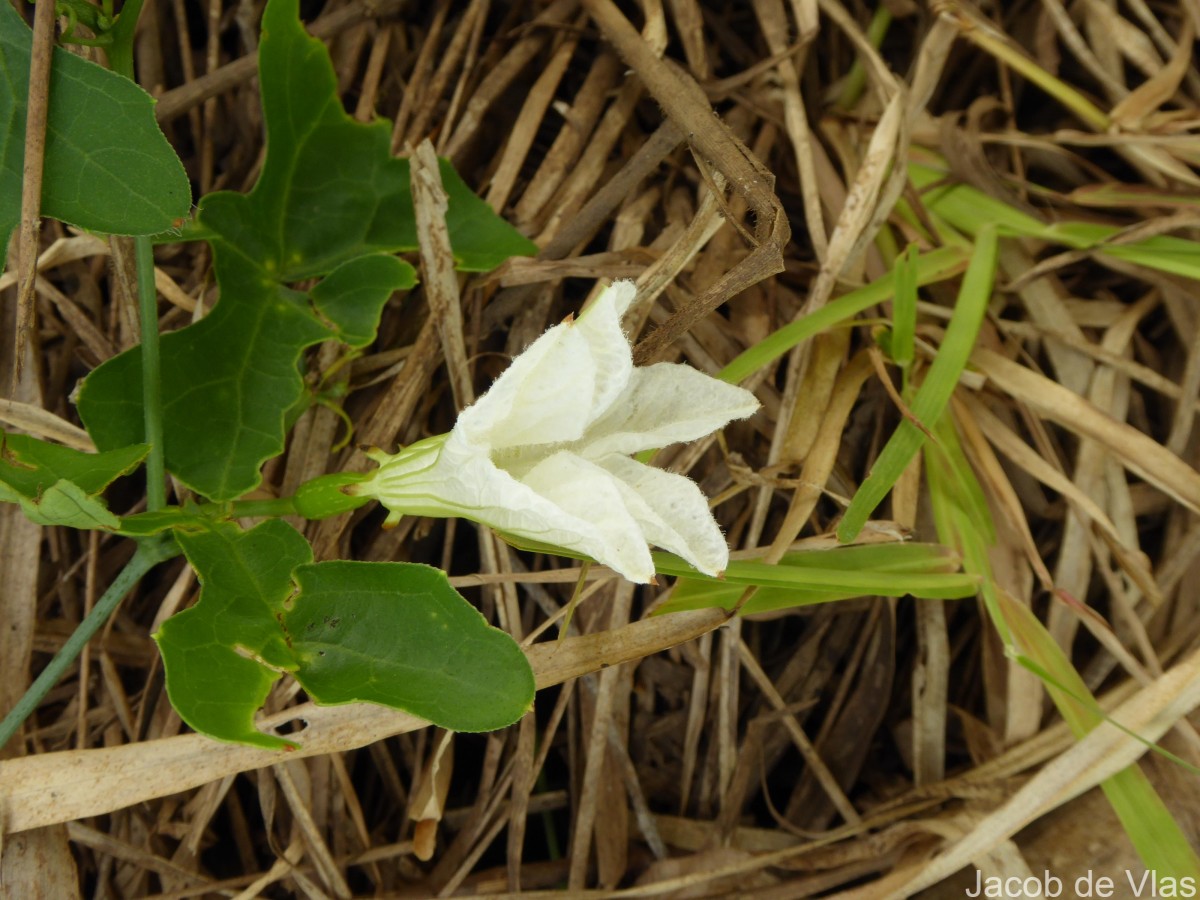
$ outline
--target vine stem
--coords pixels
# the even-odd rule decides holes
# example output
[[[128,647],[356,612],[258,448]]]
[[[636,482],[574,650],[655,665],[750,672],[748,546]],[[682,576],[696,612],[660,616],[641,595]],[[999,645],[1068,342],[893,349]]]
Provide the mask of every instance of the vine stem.
[[[154,280],[153,244],[149,236],[134,237],[141,329],[143,401],[145,439],[150,448],[146,461],[147,510],[152,512],[164,508],[166,504],[162,410],[161,365],[157,307],[157,293]]]
[[[134,555],[47,666],[0,723],[0,749],[5,745],[74,662],[85,646],[109,618],[122,599],[151,568],[178,553],[178,547],[171,538],[156,537],[139,540]],[[142,343],[142,370],[145,440],[151,445],[146,462],[147,488],[147,510],[160,511],[166,504],[162,416],[161,371],[156,290],[154,276],[153,244],[149,236],[134,237]],[[113,69],[134,82],[132,40],[143,0],[127,3],[118,23],[119,40],[109,52]],[[53,8],[51,0],[39,5]]]
[[[105,623],[124,597],[142,576],[157,564],[177,554],[177,547],[172,539],[155,538],[140,541],[134,555],[103,594],[91,611],[68,638],[58,652],[0,724],[0,749],[11,738],[73,663],[87,643]]]
[[[134,241],[141,333],[143,401],[145,441],[151,446],[146,461],[147,495],[147,511],[157,511],[166,506],[165,471],[163,440],[160,345],[152,240],[147,236],[136,236]],[[143,0],[135,0],[126,4],[112,29],[113,43],[107,50],[110,64],[115,72],[136,83],[132,49],[134,35]]]

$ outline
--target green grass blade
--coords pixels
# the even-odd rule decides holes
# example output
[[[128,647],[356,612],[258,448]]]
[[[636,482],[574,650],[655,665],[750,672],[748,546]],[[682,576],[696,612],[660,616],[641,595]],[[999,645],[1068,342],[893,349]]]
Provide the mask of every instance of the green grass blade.
[[[1012,643],[998,608],[997,594],[987,550],[996,543],[996,537],[987,501],[964,453],[950,418],[944,415],[932,429],[936,442],[928,446],[925,467],[933,515],[939,539],[957,551],[962,557],[964,571],[979,579],[981,596],[1006,645]]]
[[[953,181],[943,184],[949,176],[948,171],[920,163],[912,163],[909,167],[910,182],[920,191],[925,206],[963,233],[973,236],[984,222],[993,225],[1003,234],[1049,239],[1046,233],[1048,226],[1037,219],[967,185]]]
[[[1036,238],[1079,250],[1094,249],[1097,254],[1200,281],[1200,243],[1168,235],[1156,235],[1134,241],[1109,243],[1120,238],[1122,230],[1118,227],[1089,222],[1071,221],[1046,224],[969,186],[957,183],[937,186],[947,174],[936,168],[915,163],[909,166],[910,179],[918,189],[928,188],[923,198],[929,211],[956,229],[967,234],[974,234],[983,222],[996,225],[1001,234]]]
[[[961,573],[958,555],[938,544],[895,543],[787,553],[776,566],[752,560],[732,561],[721,579],[700,575],[684,561],[668,553],[654,553],[656,569],[660,574],[682,576],[670,600],[657,611],[661,613],[716,607],[732,610],[748,585],[760,588],[741,610],[743,614],[829,602],[868,595],[902,597],[910,594],[923,599],[957,599],[977,593],[978,579]]]
[[[979,229],[975,250],[962,283],[954,310],[938,352],[912,402],[911,413],[926,427],[940,418],[971,353],[991,295],[996,267],[997,241],[995,228],[987,224]],[[838,539],[846,543],[853,539],[925,442],[925,433],[917,423],[904,419],[883,449],[866,479],[857,491],[838,528]]]
[[[1101,783],[1101,787],[1146,867],[1163,877],[1200,879],[1200,860],[1146,775],[1135,764]],[[1017,646],[1033,664],[1030,669],[1040,674],[1056,706],[1076,737],[1082,738],[1104,719],[1086,685],[1054,639],[1028,607],[1001,594],[998,608],[1011,632]]]
[[[905,371],[911,365],[914,355],[919,273],[918,268],[918,247],[911,243],[896,261],[893,277],[895,286],[892,310],[893,324],[891,339],[891,355],[894,362]]]
[[[812,336],[847,321],[867,308],[890,299],[893,295],[894,275],[889,274],[878,280],[838,298],[816,312],[782,327],[738,356],[718,373],[717,377],[730,383],[738,383],[759,369],[769,364]],[[921,285],[939,282],[955,276],[965,268],[967,257],[964,251],[956,247],[942,247],[921,255],[917,262],[917,282]]]
[[[1041,678],[1060,712],[1075,734],[1080,738],[1105,718],[1089,690],[1053,638],[1029,608],[997,588],[987,556],[988,547],[996,542],[985,495],[967,460],[949,417],[944,415],[935,428],[937,443],[931,445],[926,467],[932,507],[940,539],[962,553],[964,571],[979,578],[986,609],[1008,652]],[[1154,788],[1135,765],[1102,782],[1101,787],[1147,868],[1162,876],[1197,877],[1200,862]]]

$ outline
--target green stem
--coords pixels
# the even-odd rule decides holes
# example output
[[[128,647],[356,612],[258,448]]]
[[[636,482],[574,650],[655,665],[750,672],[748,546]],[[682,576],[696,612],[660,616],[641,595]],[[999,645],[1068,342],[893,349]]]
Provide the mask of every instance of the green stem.
[[[108,36],[112,42],[106,50],[111,69],[136,83],[134,68],[133,47],[137,22],[144,0],[127,0],[111,29]]]
[[[861,97],[866,84],[866,69],[860,57],[856,59],[844,82],[837,104],[841,110],[851,110]],[[867,40],[874,48],[878,49],[892,21],[892,15],[884,4],[877,7],[866,33]]]
[[[7,743],[74,662],[86,644],[105,623],[123,598],[143,575],[160,562],[170,558],[179,552],[173,540],[160,538],[140,541],[136,552],[86,617],[68,638],[62,647],[0,724],[0,749]]]
[[[228,505],[229,517],[234,518],[279,517],[298,514],[293,498],[289,497],[261,500],[231,501]]]
[[[162,409],[160,345],[158,328],[157,295],[154,279],[153,245],[149,236],[134,237],[142,338],[142,374],[145,441],[151,446],[146,461],[147,493],[147,511],[158,511],[166,505]]]
[[[153,512],[166,506],[164,449],[163,444],[161,377],[157,303],[154,275],[153,245],[150,236],[139,236],[134,239],[142,344],[142,374],[145,440],[151,446],[146,462],[147,490],[147,510]],[[108,49],[109,63],[114,71],[135,83],[133,44],[137,21],[144,0],[134,0],[126,3],[112,30],[113,45]]]
[[[0,749],[13,736],[80,654],[83,648],[109,618],[120,602],[142,576],[157,564],[178,554],[179,550],[172,537],[155,537],[140,540],[133,557],[58,652],[0,724]],[[151,445],[147,460],[147,510],[156,512],[166,506],[165,477],[162,430],[162,410],[157,299],[154,278],[153,246],[150,237],[134,237],[143,351],[142,364],[145,439]],[[144,0],[129,0],[112,32],[117,40],[108,52],[113,70],[134,81],[132,45],[137,19]]]

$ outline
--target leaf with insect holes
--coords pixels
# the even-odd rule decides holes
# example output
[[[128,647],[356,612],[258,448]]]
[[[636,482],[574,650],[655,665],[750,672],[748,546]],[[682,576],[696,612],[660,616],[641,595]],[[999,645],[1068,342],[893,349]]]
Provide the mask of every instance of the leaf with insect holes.
[[[369,701],[400,709],[454,731],[486,731],[510,725],[530,709],[535,685],[528,660],[509,635],[493,627],[451,587],[443,571],[409,563],[312,562],[311,548],[300,534],[281,520],[270,520],[247,532],[228,522],[175,532],[178,541],[203,586],[197,604],[167,620],[155,636],[163,658],[169,700],[186,723],[211,737],[273,749],[292,746],[289,741],[257,730],[254,715],[283,671],[292,675],[318,704]]]
[[[155,121],[152,98],[132,81],[57,47],[52,57],[41,204],[41,214],[87,229],[108,234],[147,235],[166,231],[177,218],[187,215],[192,196],[185,170]],[[11,234],[19,222],[32,32],[9,3],[0,4],[0,260],[4,256]]]
[[[270,0],[264,14],[259,70],[268,151],[258,181],[248,195],[220,191],[203,198],[190,237],[210,241],[221,300],[204,320],[162,337],[164,453],[168,471],[200,494],[218,500],[235,498],[259,485],[261,464],[283,451],[288,413],[303,403],[306,389],[299,366],[304,349],[330,338],[359,349],[374,340],[382,307],[393,292],[413,287],[415,270],[392,254],[417,248],[408,161],[390,155],[391,127],[384,119],[361,124],[344,113],[327,50],[306,34],[297,17],[297,0]],[[111,448],[143,440],[140,347],[100,365],[84,382],[79,398],[79,413],[98,447]],[[531,253],[537,248],[491,211],[443,160],[440,167],[449,198],[447,226],[460,270],[485,271],[511,256]]]

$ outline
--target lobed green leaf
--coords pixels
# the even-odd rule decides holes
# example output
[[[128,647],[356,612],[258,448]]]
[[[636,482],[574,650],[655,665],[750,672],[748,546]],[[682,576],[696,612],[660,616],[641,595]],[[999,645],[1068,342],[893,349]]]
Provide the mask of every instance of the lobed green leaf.
[[[61,525],[84,529],[116,530],[120,523],[98,495],[115,479],[134,470],[149,451],[145,445],[136,445],[102,453],[87,453],[47,442],[29,436],[0,432],[0,502],[19,503],[27,517],[41,525]]]
[[[153,99],[132,81],[57,47],[53,52],[41,204],[42,214],[86,229],[109,234],[148,235],[166,231],[191,208],[191,190],[184,168],[154,120]],[[20,214],[31,31],[9,2],[0,4],[0,257],[5,251]]]
[[[299,567],[294,575],[300,591],[283,619],[298,665],[295,675],[315,701],[329,704],[368,701],[402,709],[454,731],[487,731],[509,726],[531,708],[534,691],[533,673],[524,654],[508,634],[487,624],[482,615],[453,589],[442,570],[418,564],[333,561]]]
[[[412,267],[392,254],[417,248],[408,161],[390,155],[391,128],[386,121],[359,123],[343,111],[329,54],[320,42],[308,36],[297,18],[297,0],[271,0],[265,9],[259,63],[267,152],[259,180],[248,195],[220,191],[203,198],[192,234],[211,241],[221,300],[206,319],[162,338],[164,453],[168,470],[196,492],[215,500],[233,499],[259,485],[261,464],[283,451],[289,412],[303,406],[306,394],[298,364],[305,349],[330,338],[358,348],[373,341],[383,305],[394,291],[412,288],[417,276]],[[116,447],[144,439],[139,347],[102,364],[84,381],[79,400],[79,413],[99,447]],[[533,252],[534,245],[497,217],[443,161],[440,168],[449,197],[447,224],[460,269],[484,270],[511,256]]]
[[[292,746],[291,741],[257,730],[254,715],[283,671],[297,679],[315,702],[329,704],[370,701],[401,709],[456,731],[485,731],[510,725],[529,710],[534,692],[533,674],[523,653],[509,635],[492,627],[450,585],[444,573],[427,566],[402,563],[312,562],[311,548],[297,531],[275,518],[245,533],[231,523],[209,522],[176,535],[202,586],[199,602],[165,622],[155,637],[162,653],[170,702],[190,726],[212,737],[273,749]]]
[[[223,740],[236,741],[269,749],[282,749],[294,745],[290,741],[258,731],[254,717],[280,673],[297,668],[285,635],[276,617],[293,591],[292,572],[300,565],[311,562],[311,548],[299,533],[280,520],[271,520],[245,533],[231,523],[214,523],[196,532],[177,531],[176,539],[197,574],[202,589],[197,604],[168,619],[154,636],[162,656],[169,700],[185,722],[198,731]]]

